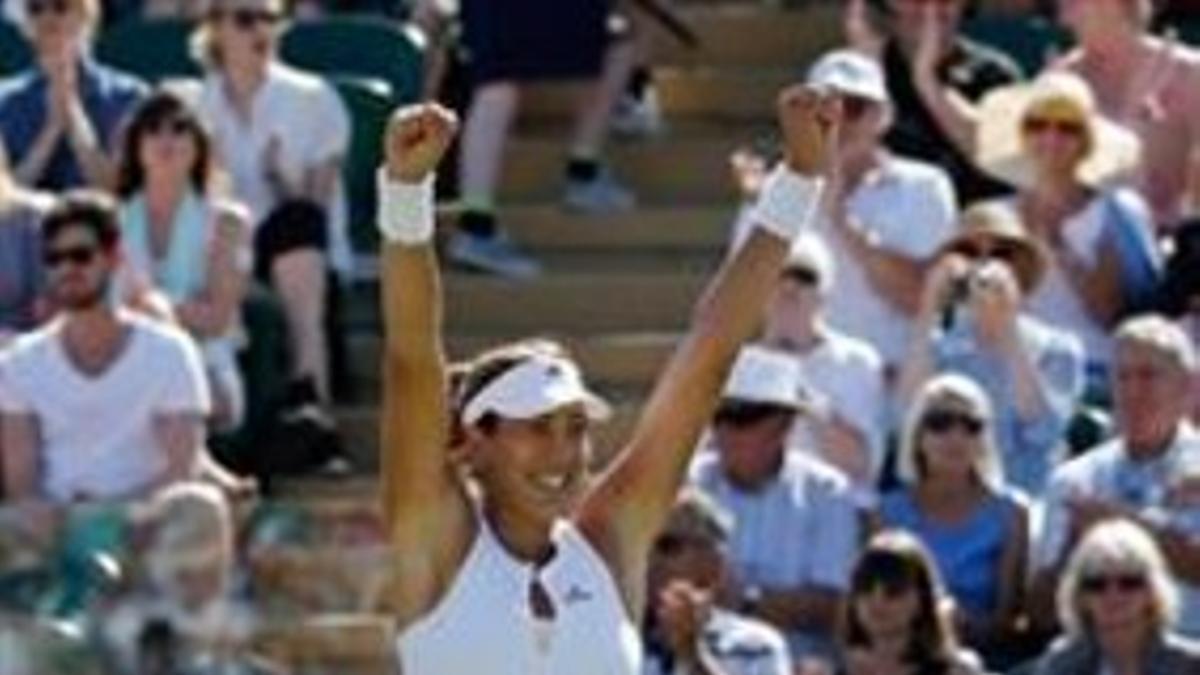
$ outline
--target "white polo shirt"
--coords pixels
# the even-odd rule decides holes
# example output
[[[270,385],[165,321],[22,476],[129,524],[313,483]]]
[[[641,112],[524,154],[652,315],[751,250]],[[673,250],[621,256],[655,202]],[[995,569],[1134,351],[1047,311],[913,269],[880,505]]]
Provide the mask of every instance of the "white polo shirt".
[[[154,435],[153,424],[159,416],[178,414],[206,415],[210,409],[209,393],[199,353],[187,335],[172,328],[132,314],[122,314],[132,330],[126,345],[115,361],[100,375],[90,376],[78,371],[68,358],[63,343],[64,320],[60,319],[37,331],[23,336],[0,358],[0,412],[9,415],[29,415],[36,418],[40,435],[41,493],[59,502],[68,502],[81,495],[96,499],[116,498],[136,492],[160,478],[168,462]]]
[[[919,261],[926,261],[953,235],[957,225],[957,208],[952,182],[943,170],[930,164],[889,156],[881,166],[864,180],[848,198],[847,213],[869,241],[883,250]],[[831,324],[849,335],[863,339],[876,348],[887,364],[898,364],[905,356],[910,337],[912,318],[888,302],[872,285],[864,268],[845,246],[831,219],[822,218],[817,229],[837,261],[837,268],[825,306],[825,315]]]
[[[306,171],[337,157],[347,157],[351,133],[350,119],[336,90],[320,78],[279,63],[272,63],[254,99],[248,121],[238,113],[227,95],[225,82],[220,75],[210,74],[205,80],[197,102],[199,113],[211,132],[222,163],[232,179],[234,195],[250,207],[255,224],[260,223],[279,203],[267,177],[266,166],[267,150],[272,139],[278,139],[280,169],[289,181],[298,183]],[[348,242],[346,200],[343,186],[339,183],[328,214],[330,252],[335,268],[348,271],[351,258]]]

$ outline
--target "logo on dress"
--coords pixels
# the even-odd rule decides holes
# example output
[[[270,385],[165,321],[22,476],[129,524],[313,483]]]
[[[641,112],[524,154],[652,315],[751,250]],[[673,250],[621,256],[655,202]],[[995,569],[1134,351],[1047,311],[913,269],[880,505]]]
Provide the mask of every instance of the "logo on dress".
[[[564,597],[564,604],[568,606],[592,601],[594,596],[591,592],[579,586],[572,585]]]

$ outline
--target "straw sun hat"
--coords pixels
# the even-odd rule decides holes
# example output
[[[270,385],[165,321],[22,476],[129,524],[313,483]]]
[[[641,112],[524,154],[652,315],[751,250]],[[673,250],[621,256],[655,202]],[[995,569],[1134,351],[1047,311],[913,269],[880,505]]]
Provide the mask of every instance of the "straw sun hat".
[[[1087,151],[1077,168],[1077,180],[1090,187],[1101,187],[1131,174],[1138,166],[1141,156],[1141,143],[1135,135],[1123,127],[1103,117],[1097,109],[1094,96],[1087,82],[1072,73],[1056,71],[1044,74],[1033,81],[996,90],[984,98],[979,107],[976,152],[976,163],[986,172],[1017,187],[1029,187],[1037,178],[1034,165],[1026,150],[1022,126],[1028,114],[1034,110],[1044,110],[1055,118],[1080,119],[1087,129]]]

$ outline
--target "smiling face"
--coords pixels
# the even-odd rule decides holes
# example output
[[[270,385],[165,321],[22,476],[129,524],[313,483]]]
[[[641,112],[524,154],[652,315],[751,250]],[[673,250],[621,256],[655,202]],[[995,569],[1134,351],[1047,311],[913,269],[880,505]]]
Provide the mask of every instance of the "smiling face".
[[[143,175],[168,178],[175,182],[186,182],[197,170],[197,164],[202,161],[200,155],[199,128],[195,121],[180,111],[168,112],[146,119],[144,126],[138,129],[137,152]]]
[[[1086,158],[1089,149],[1090,135],[1086,114],[1072,102],[1064,100],[1047,102],[1031,107],[1024,116],[1021,123],[1022,141],[1026,152],[1036,167],[1039,178],[1043,180],[1073,179],[1081,162]]]
[[[486,500],[502,511],[523,521],[548,527],[557,519],[569,513],[586,487],[591,456],[590,422],[583,404],[571,404],[531,420],[497,419],[489,429],[476,427],[467,431],[472,464],[485,492]]]

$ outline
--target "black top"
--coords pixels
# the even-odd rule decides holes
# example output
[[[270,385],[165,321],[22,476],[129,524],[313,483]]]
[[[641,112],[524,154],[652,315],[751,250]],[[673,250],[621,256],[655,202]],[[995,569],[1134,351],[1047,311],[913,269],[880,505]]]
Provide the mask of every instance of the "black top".
[[[599,74],[607,39],[607,20],[612,0],[461,0],[461,12],[463,31],[462,39],[474,84],[502,81],[525,82],[543,80],[593,79]]]
[[[1010,188],[980,172],[969,159],[958,150],[951,139],[945,134],[923,102],[911,77],[910,65],[895,42],[888,42],[884,54],[884,67],[889,93],[895,108],[895,121],[885,139],[886,145],[898,154],[926,161],[940,166],[950,174],[961,205],[1011,192]],[[1012,60],[1000,52],[960,37],[938,72],[940,80],[970,100],[977,101],[991,89],[1013,83],[1023,79],[1020,70]]]

